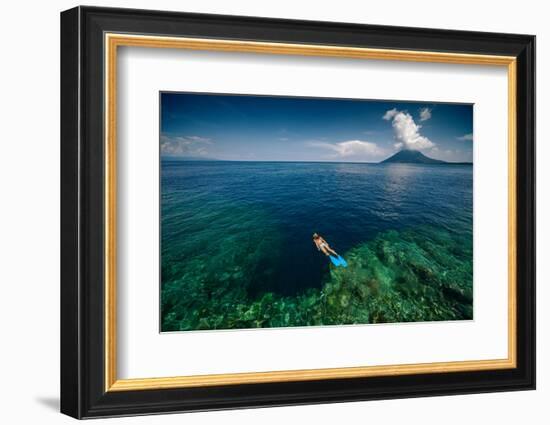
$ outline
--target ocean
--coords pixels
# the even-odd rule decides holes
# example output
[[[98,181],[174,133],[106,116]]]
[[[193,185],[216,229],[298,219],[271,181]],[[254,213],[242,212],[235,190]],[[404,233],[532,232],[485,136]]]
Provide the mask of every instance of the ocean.
[[[447,320],[473,319],[472,294],[473,166],[467,165],[378,164],[352,163],[190,161],[161,160],[161,331],[226,329]],[[348,263],[348,268],[334,267],[312,242],[313,232],[320,234]]]

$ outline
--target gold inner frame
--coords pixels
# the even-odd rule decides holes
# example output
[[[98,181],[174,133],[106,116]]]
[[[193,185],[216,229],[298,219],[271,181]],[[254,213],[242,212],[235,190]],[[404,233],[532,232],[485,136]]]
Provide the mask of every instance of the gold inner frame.
[[[517,258],[516,197],[516,88],[517,82],[515,57],[471,54],[364,48],[316,45],[154,36],[105,33],[105,41],[105,188],[105,330],[105,391],[121,391],[243,384],[399,375],[423,373],[439,373],[504,369],[515,368],[517,363],[516,352],[516,264]],[[507,68],[508,76],[508,356],[504,359],[444,362],[315,369],[164,377],[117,379],[116,270],[117,261],[116,250],[116,194],[117,78],[117,48],[120,46],[239,52],[291,55],[316,56],[399,61],[502,66]]]

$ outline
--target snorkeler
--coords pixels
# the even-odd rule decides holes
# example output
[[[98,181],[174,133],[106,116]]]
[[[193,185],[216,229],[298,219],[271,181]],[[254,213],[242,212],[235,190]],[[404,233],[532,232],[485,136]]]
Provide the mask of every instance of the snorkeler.
[[[332,249],[326,241],[326,240],[316,233],[314,233],[313,236],[313,241],[319,251],[322,251],[326,256],[330,256],[330,254],[332,254],[338,257],[339,255]]]
[[[316,233],[313,233],[313,241],[318,250],[323,252],[330,260],[334,266],[338,267],[340,266],[344,268],[348,266],[347,261],[343,258],[332,249],[326,241],[326,240]]]

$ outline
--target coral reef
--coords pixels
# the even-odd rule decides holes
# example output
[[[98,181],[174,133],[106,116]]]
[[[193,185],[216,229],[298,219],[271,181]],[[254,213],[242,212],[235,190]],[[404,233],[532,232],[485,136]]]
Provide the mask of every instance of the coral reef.
[[[162,305],[162,331],[171,331],[355,324],[456,320],[473,319],[472,244],[472,233],[457,234],[444,229],[417,227],[398,232],[393,230],[380,233],[376,238],[356,246],[344,254],[348,264],[347,268],[331,266],[323,281],[321,288],[311,288],[292,296],[281,296],[274,292],[266,292],[251,296],[249,288],[258,277],[259,270],[268,275],[273,272],[269,262],[274,261],[268,248],[278,241],[265,241],[263,233],[249,234],[231,239],[231,246],[219,245],[217,255],[197,256],[180,263],[173,261],[163,268]]]

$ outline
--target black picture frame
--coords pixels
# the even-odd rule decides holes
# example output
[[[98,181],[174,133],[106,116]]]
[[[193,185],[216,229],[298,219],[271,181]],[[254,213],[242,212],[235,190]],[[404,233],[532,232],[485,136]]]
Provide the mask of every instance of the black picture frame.
[[[304,404],[535,389],[535,37],[530,35],[504,34],[321,22],[91,7],[78,7],[61,12],[61,412],[76,418],[82,418]],[[513,56],[517,59],[517,367],[512,369],[285,382],[113,392],[105,392],[104,291],[104,144],[104,32],[130,33],[240,40],[254,40],[278,43],[304,43],[321,45]]]

